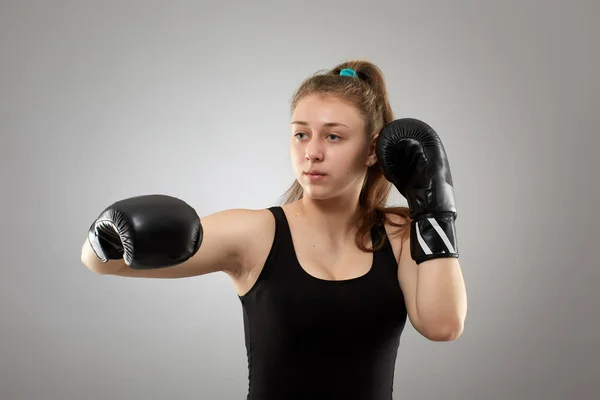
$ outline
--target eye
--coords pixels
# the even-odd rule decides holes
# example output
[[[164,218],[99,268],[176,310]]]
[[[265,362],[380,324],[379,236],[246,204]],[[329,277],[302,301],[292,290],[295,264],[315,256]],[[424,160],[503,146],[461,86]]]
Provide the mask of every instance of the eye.
[[[338,141],[336,140],[341,139],[341,137],[335,134],[330,134],[327,136],[333,140],[334,141]]]
[[[299,132],[294,135],[294,136],[299,139],[302,139],[301,135],[306,135],[306,134],[302,132]]]

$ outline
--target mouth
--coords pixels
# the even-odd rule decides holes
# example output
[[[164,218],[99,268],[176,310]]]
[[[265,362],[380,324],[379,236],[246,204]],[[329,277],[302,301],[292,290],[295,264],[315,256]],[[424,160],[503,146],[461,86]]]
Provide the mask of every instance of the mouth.
[[[307,171],[303,174],[308,177],[307,178],[311,180],[311,181],[320,180],[326,177],[326,174],[322,172],[318,171]]]
[[[309,171],[305,171],[304,174],[307,175],[320,176],[324,176],[327,175],[323,172],[315,170],[311,170]]]

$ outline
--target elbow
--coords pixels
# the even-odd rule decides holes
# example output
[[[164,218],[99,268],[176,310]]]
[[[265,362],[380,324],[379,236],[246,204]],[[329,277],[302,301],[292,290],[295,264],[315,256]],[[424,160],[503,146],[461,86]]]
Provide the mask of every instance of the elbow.
[[[428,339],[435,342],[447,342],[457,340],[461,336],[464,329],[464,321],[457,319],[453,319],[451,320],[439,321],[427,323],[423,328],[421,333]]]

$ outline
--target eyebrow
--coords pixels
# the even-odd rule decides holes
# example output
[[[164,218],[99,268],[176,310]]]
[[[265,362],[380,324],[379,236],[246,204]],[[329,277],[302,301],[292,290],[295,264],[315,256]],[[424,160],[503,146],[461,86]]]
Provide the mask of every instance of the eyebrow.
[[[349,128],[350,127],[342,123],[336,122],[329,122],[322,125],[329,127],[334,127],[341,126]],[[295,124],[307,126],[310,125],[305,121],[292,121],[291,124]]]

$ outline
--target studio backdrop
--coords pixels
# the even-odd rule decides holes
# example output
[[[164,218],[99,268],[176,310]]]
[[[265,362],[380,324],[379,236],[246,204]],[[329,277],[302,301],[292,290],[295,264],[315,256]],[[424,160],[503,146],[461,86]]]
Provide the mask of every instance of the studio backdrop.
[[[58,1],[4,0],[0,3],[0,200],[2,215],[0,250],[0,400],[211,399],[243,399],[247,391],[248,375],[241,306],[230,280],[224,273],[174,280],[127,278],[94,274],[80,262],[80,251],[91,223],[106,206],[122,198],[155,192],[185,199],[201,216],[231,208],[258,209],[276,205],[294,178],[289,158],[289,100],[303,79],[351,58],[376,62],[385,75],[395,116],[419,118],[432,126],[442,138],[452,167],[458,212],[456,225],[469,305],[464,334],[455,342],[437,343],[421,337],[408,324],[401,341],[396,367],[394,396],[398,399],[442,399],[531,400],[598,399],[600,342],[599,184],[600,68],[598,2],[490,1],[220,1]],[[404,198],[394,191],[390,204],[407,204]]]

